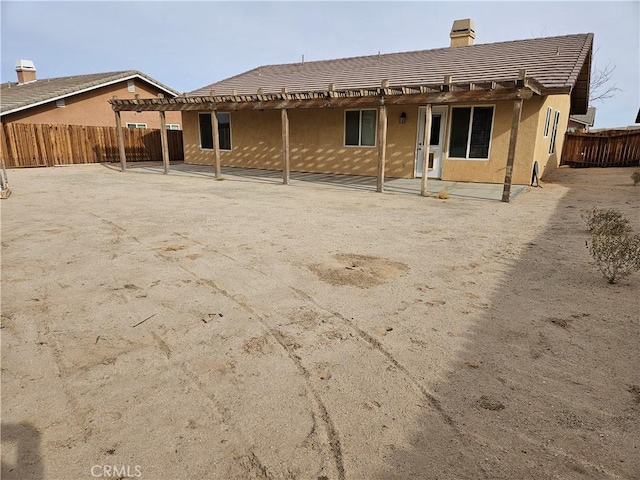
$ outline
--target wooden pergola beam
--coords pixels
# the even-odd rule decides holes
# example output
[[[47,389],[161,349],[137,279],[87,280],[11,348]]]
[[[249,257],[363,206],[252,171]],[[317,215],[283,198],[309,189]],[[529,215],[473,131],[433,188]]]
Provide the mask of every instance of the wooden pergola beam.
[[[164,111],[160,111],[160,126],[161,144],[163,163],[164,170],[163,171],[164,174],[168,174],[170,170],[170,163],[168,145],[166,125],[166,117]]]
[[[428,196],[427,187],[428,168],[428,164],[430,145],[431,137],[432,105],[427,103],[426,108],[425,131],[423,145],[422,174],[421,183],[421,196]]]
[[[376,191],[380,193],[384,192],[384,179],[386,164],[386,154],[387,132],[387,112],[386,105],[380,105],[378,116],[378,134],[379,152],[378,165],[377,184]]]
[[[281,109],[282,133],[282,152],[283,174],[283,184],[288,186],[290,179],[290,147],[289,124],[288,113],[287,109]]]
[[[513,87],[481,88],[481,84],[468,85],[466,90],[457,90],[438,92],[430,91],[418,93],[402,93],[394,94],[395,88],[380,89],[374,94],[343,96],[328,92],[322,96],[313,96],[309,98],[295,98],[293,94],[287,94],[292,98],[273,98],[282,94],[272,95],[235,96],[239,101],[230,100],[225,97],[180,97],[176,99],[130,100],[109,101],[115,111],[199,111],[203,112],[215,110],[227,111],[310,108],[356,108],[379,107],[383,97],[385,105],[408,105],[443,104],[463,102],[504,101],[514,100],[519,98],[528,99],[534,95],[534,91],[528,86],[516,87],[513,81]]]
[[[212,134],[214,154],[215,170],[215,178],[221,178],[221,167],[220,148],[219,127],[219,123],[217,117],[217,112],[215,109],[211,112],[212,126]]]
[[[509,203],[510,201],[510,194],[513,170],[513,166],[515,161],[515,156],[517,141],[519,127],[523,102],[523,99],[515,99],[513,107],[512,122],[511,127],[506,167],[504,184],[502,198],[502,202]]]
[[[118,140],[119,152],[121,164],[121,171],[124,172],[126,171],[126,157],[122,126],[121,116],[120,111],[115,111],[116,124],[117,136]]]

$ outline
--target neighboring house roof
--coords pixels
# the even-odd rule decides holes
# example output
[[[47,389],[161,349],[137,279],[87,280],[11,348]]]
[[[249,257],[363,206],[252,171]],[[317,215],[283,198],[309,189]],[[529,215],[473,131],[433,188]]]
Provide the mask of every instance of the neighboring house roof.
[[[138,78],[162,90],[173,97],[178,96],[178,92],[136,70],[122,71],[42,79],[22,84],[14,82],[8,82],[0,85],[0,115],[6,115],[64,98],[126,80]]]
[[[571,115],[568,120],[578,123],[589,126],[593,126],[595,122],[595,118],[596,108],[594,107],[588,107],[586,115]]]
[[[208,96],[213,89],[217,95],[230,95],[234,89],[239,94],[255,94],[259,87],[266,93],[276,93],[286,86],[290,92],[315,91],[326,90],[331,82],[337,89],[378,88],[383,80],[389,80],[390,85],[413,85],[441,83],[446,75],[452,75],[452,82],[478,82],[517,78],[520,69],[526,69],[526,77],[536,79],[543,87],[542,94],[572,92],[578,82],[580,92],[577,99],[578,113],[586,111],[588,98],[591,54],[593,33],[553,37],[417,51],[288,64],[262,66],[193,91],[191,96]]]

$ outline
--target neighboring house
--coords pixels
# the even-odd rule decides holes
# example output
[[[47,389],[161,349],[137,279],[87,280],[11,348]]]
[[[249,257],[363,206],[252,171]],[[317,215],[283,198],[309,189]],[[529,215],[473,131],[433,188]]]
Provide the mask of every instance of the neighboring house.
[[[593,127],[595,120],[595,115],[596,111],[595,107],[589,107],[585,115],[571,115],[569,119],[567,131],[571,133],[585,133],[589,132],[590,127]]]
[[[21,60],[16,63],[18,82],[8,82],[0,85],[0,120],[2,124],[16,123],[37,124],[61,124],[91,126],[116,126],[115,115],[108,100],[115,96],[122,99],[140,97],[156,97],[159,93],[170,99],[180,94],[176,91],[136,70],[81,75],[55,78],[37,79],[34,63],[27,60]],[[122,114],[123,126],[134,128],[160,128],[159,115],[146,112],[138,113],[134,111]],[[167,116],[167,128],[180,130],[182,126],[181,112],[169,112]]]
[[[430,135],[427,176],[446,180],[529,184],[536,161],[541,176],[557,167],[570,114],[587,114],[593,38],[592,33],[474,45],[475,33],[471,19],[454,21],[449,48],[259,67],[174,99],[118,100],[110,102],[117,111],[183,111],[185,163],[288,170],[307,172],[366,175],[378,175],[379,189],[384,177],[422,177],[425,138]],[[426,121],[426,109],[431,108],[431,121]],[[514,161],[512,168],[507,166],[508,157]]]

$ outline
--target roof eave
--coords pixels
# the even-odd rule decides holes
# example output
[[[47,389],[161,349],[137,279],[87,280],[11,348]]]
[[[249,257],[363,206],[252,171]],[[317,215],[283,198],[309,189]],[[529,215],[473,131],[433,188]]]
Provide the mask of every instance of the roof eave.
[[[166,92],[174,97],[180,96],[178,92],[148,77],[140,72],[136,72],[129,75],[103,82],[96,83],[80,90],[66,91],[66,93],[61,94],[51,97],[46,97],[39,101],[26,103],[12,109],[0,112],[0,117],[15,113],[70,97],[83,93],[94,90],[120,82],[136,78],[138,78]]]

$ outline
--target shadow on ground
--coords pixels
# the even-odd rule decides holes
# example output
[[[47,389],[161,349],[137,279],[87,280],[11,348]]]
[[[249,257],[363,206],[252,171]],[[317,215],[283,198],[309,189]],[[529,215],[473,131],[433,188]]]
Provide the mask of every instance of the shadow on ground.
[[[494,294],[491,304],[474,328],[445,381],[435,387],[433,393],[454,423],[448,434],[425,418],[412,433],[409,449],[395,450],[386,460],[389,467],[376,478],[501,479],[528,478],[545,479],[640,478],[640,370],[638,299],[639,274],[610,286],[591,263],[584,243],[588,236],[580,216],[581,211],[594,205],[613,206],[599,203],[600,193],[609,191],[608,199],[617,198],[616,207],[637,220],[638,191],[631,186],[610,184],[604,181],[592,191],[572,182],[545,230],[512,265]],[[554,177],[558,183],[563,183],[563,174],[561,169]],[[552,261],[544,261],[541,252],[551,255]],[[612,197],[610,189],[618,190]]]
[[[40,453],[40,433],[34,426],[29,423],[2,423],[1,428],[1,435],[3,455],[3,459],[9,457],[9,461],[2,461],[1,468],[1,478],[5,480],[22,480],[27,479],[36,480],[40,480],[44,478],[43,467],[43,462]]]
[[[436,196],[443,191],[447,193],[447,197],[465,199],[501,201],[503,188],[503,184],[493,184],[445,181],[429,179],[427,183],[427,190],[430,196]],[[376,192],[377,177],[324,173],[290,172],[290,185],[302,184],[313,185],[335,188]],[[230,179],[237,181],[277,184],[282,184],[282,171],[250,168],[228,167],[221,167],[222,179]],[[385,193],[399,194],[420,195],[421,187],[421,178],[386,178],[384,188]],[[215,179],[214,167],[210,166],[187,164],[180,162],[172,162],[170,174],[176,174]],[[126,165],[129,172],[160,174],[163,170],[162,164],[158,162],[134,162]],[[514,200],[529,187],[522,185],[512,185],[510,199]],[[101,164],[110,170],[120,170],[120,164]]]

